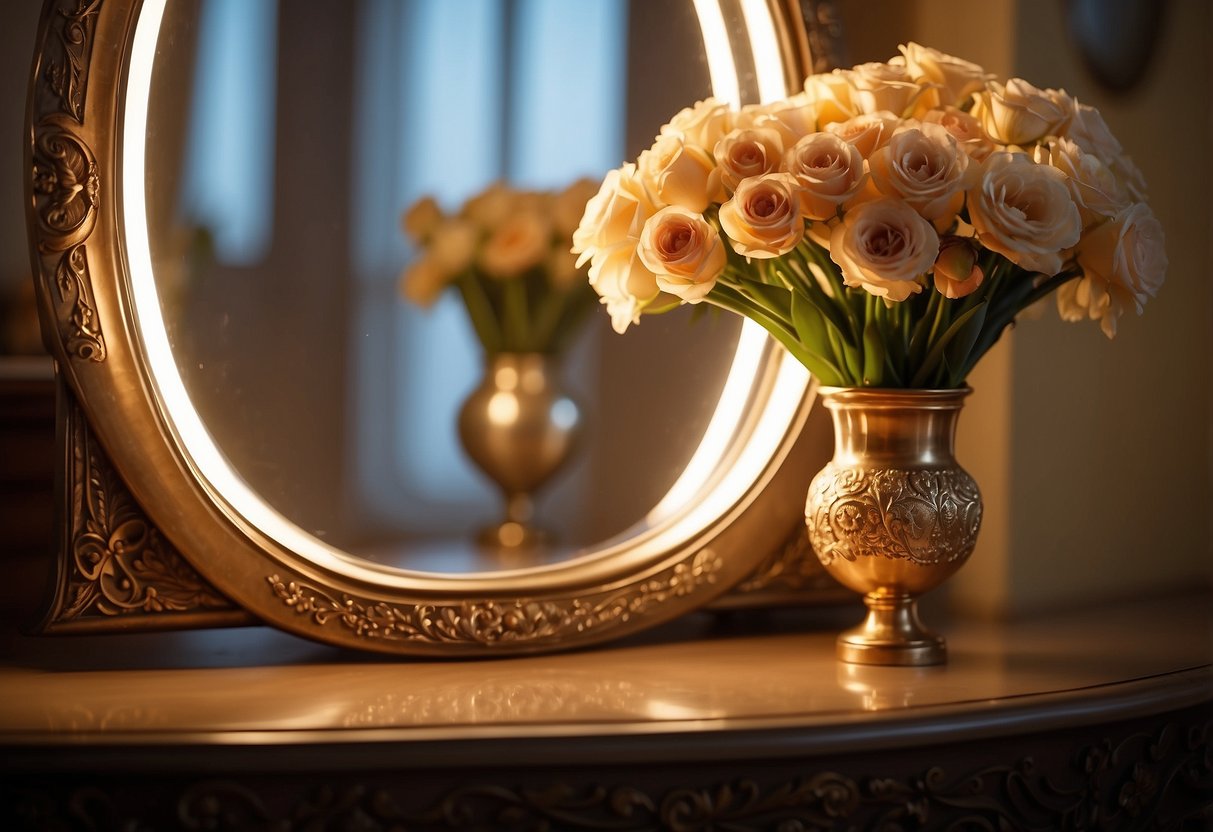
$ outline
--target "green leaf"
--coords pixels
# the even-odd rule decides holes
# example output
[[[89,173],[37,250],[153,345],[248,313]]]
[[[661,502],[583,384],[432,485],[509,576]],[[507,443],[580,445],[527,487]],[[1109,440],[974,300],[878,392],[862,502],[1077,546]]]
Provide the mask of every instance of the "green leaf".
[[[953,336],[944,353],[945,364],[948,368],[948,387],[957,387],[964,381],[969,354],[976,343],[984,325],[989,305],[986,301],[972,309],[974,314],[965,322]],[[957,324],[966,316],[962,315]]]
[[[793,292],[791,296],[791,319],[798,338],[807,348],[819,354],[827,355],[832,353],[827,329],[831,324],[823,316],[818,306],[805,296],[798,292]]]
[[[921,388],[925,386],[928,381],[934,377],[948,345],[976,315],[981,315],[984,321],[985,310],[989,304],[984,302],[959,316],[935,343],[931,345],[926,357],[911,381],[910,387]]]

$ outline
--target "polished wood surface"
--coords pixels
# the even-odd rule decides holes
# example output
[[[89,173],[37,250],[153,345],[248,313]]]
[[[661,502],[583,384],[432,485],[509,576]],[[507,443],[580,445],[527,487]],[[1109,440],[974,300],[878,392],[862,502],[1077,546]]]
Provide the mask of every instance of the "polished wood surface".
[[[774,729],[799,736],[799,748],[894,742],[900,731],[946,739],[1012,730],[1026,719],[1036,727],[1145,714],[1206,701],[1213,695],[1213,633],[1208,596],[1192,596],[1049,616],[1007,625],[954,621],[946,628],[952,658],[946,667],[907,669],[843,665],[833,658],[834,629],[859,614],[855,609],[696,617],[611,648],[546,657],[477,661],[387,661],[310,643],[263,628],[158,635],[44,638],[8,636],[0,683],[0,742],[19,745],[182,742],[206,744],[396,741],[448,739],[633,736],[640,746],[652,734],[714,735],[724,747],[739,733]]]

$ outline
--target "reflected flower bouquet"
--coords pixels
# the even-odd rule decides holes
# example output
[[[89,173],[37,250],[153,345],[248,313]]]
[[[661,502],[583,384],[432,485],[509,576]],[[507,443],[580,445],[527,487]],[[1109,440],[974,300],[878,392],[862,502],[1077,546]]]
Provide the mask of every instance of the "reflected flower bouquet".
[[[552,354],[560,351],[595,300],[582,268],[569,250],[572,233],[595,186],[591,180],[579,180],[561,192],[520,191],[496,183],[466,202],[456,215],[445,214],[431,196],[422,198],[405,211],[401,221],[405,233],[421,248],[421,254],[403,272],[399,286],[403,296],[426,309],[450,286],[460,293],[476,335],[487,355],[536,352]]]
[[[1053,292],[1064,320],[1095,319],[1110,338],[1125,308],[1141,310],[1162,284],[1167,265],[1161,226],[1147,205],[1144,180],[1098,112],[1060,90],[1040,89],[1021,79],[1001,82],[974,64],[910,42],[891,60],[808,77],[803,91],[782,101],[735,110],[710,98],[676,114],[637,161],[610,172],[588,205],[573,238],[579,265],[590,261],[589,279],[620,333],[647,314],[707,301],[754,320],[772,334],[825,385],[950,389],[963,385],[968,373],[1023,309]]]

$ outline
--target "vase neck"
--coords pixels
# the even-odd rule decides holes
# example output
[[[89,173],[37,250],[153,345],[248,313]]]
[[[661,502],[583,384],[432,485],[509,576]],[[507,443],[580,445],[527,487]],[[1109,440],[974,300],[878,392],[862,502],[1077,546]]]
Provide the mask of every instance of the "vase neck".
[[[903,468],[930,467],[954,464],[954,442],[956,422],[968,389],[948,391],[826,390],[822,400],[832,414],[835,438],[834,464],[842,466],[889,467]]]

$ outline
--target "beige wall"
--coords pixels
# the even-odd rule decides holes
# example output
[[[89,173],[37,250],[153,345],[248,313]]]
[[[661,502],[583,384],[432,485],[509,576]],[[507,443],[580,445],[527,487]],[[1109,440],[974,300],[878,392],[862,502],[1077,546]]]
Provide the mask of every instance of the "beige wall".
[[[1166,229],[1170,266],[1166,285],[1141,318],[1125,317],[1116,340],[1108,343],[1094,324],[1062,324],[1049,302],[1036,319],[1024,320],[970,380],[976,391],[962,421],[959,454],[981,483],[987,499],[987,515],[978,551],[949,587],[952,603],[973,615],[994,616],[1164,592],[1196,583],[1209,585],[1213,568],[1213,417],[1210,404],[1213,309],[1210,198],[1213,194],[1210,69],[1211,19],[1209,4],[1192,0],[1170,2],[1151,72],[1137,88],[1119,97],[1098,89],[1066,39],[1061,0],[921,0],[915,4],[850,1],[843,6],[845,16],[863,15],[862,32],[849,39],[853,61],[886,59],[902,40],[912,39],[978,62],[1000,75],[1017,74],[1040,86],[1061,87],[1098,108],[1149,180],[1152,206]]]

